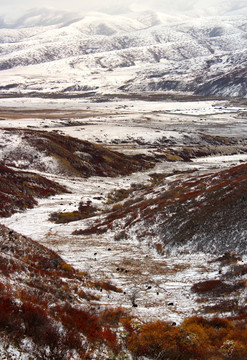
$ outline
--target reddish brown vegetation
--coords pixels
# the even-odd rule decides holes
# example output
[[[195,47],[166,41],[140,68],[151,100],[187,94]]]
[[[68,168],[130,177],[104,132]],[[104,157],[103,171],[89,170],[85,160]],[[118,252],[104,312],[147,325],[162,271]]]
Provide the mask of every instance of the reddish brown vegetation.
[[[215,359],[228,360],[247,360],[247,321],[246,310],[236,317],[228,320],[216,318],[211,320],[195,317],[186,320],[180,325],[159,321],[152,323],[141,324],[132,319],[123,308],[106,309],[100,313],[95,313],[88,304],[83,306],[77,301],[77,296],[84,297],[85,301],[93,299],[86,291],[84,283],[92,289],[102,289],[120,292],[121,290],[106,282],[93,283],[87,280],[53,252],[30,240],[10,231],[6,227],[1,227],[1,233],[0,304],[0,336],[5,335],[9,341],[21,346],[23,338],[31,339],[35,345],[31,350],[38,358],[63,360],[68,359],[75,350],[81,359],[88,359],[95,358],[95,354],[102,348],[107,352],[106,358],[118,358],[129,351],[135,359],[146,357],[150,359],[203,360]],[[225,287],[225,283],[219,280],[201,285],[204,291],[206,287],[215,290],[218,286]],[[120,342],[119,331],[122,333]],[[45,349],[49,348],[49,354]],[[122,325],[125,330],[123,334]]]
[[[165,183],[166,176],[158,176],[152,185],[133,190],[130,197],[124,202],[115,204],[105,218],[91,228],[75,231],[75,235],[98,233],[114,228],[114,223],[121,222],[121,228],[125,229],[128,238],[128,228],[136,226],[140,238],[145,238],[146,228],[166,247],[171,246],[184,246],[188,241],[195,250],[203,250],[209,252],[223,253],[228,250],[244,252],[246,247],[245,235],[246,227],[246,220],[247,178],[247,163],[219,172],[198,176],[192,173],[179,176],[172,182]],[[237,255],[235,259],[225,255],[221,262],[237,261]]]
[[[128,333],[127,340],[127,346],[135,358],[139,358],[146,357],[151,359],[192,360],[204,360],[215,359],[219,360],[234,359],[234,360],[247,359],[247,328],[246,321],[239,321],[235,322],[217,318],[211,320],[207,320],[203,318],[193,317],[186,320],[179,326],[172,325],[161,321],[154,323],[148,323],[138,327],[135,326],[129,322],[125,323],[125,327]]]
[[[241,280],[237,282],[232,284],[226,283],[221,280],[206,280],[208,281],[199,282],[193,285],[192,290],[193,291],[197,293],[209,293],[213,295],[222,296],[226,295],[224,294],[229,294],[236,291],[240,289],[244,289],[246,286],[245,280]]]
[[[9,216],[13,213],[19,210],[23,210],[27,208],[30,208],[37,204],[35,197],[39,198],[57,194],[63,192],[67,192],[65,188],[56,183],[49,180],[43,177],[33,173],[14,170],[4,165],[0,164],[0,217]]]
[[[126,310],[120,307],[115,309],[111,308],[107,309],[102,313],[100,317],[100,322],[101,320],[102,324],[105,324],[109,326],[116,327],[119,325],[122,320],[128,317]]]
[[[0,337],[4,334],[12,341],[19,346],[24,338],[31,338],[36,347],[31,350],[38,358],[47,359],[68,359],[74,350],[79,354],[81,359],[92,358],[84,348],[85,341],[88,348],[105,346],[110,353],[115,353],[120,346],[115,334],[109,327],[110,321],[103,322],[104,317],[97,315],[90,310],[90,305],[82,306],[78,299],[85,299],[84,304],[88,301],[97,300],[96,296],[90,294],[88,280],[61,259],[58,255],[35,242],[23,237],[0,225],[0,248],[1,252],[0,261]],[[90,283],[90,289],[96,291],[100,288],[110,291],[122,291],[108,282]],[[49,356],[45,351],[48,346],[49,350]]]
[[[240,260],[241,260],[241,257],[236,254],[237,253],[232,253],[228,251],[221,256],[216,259],[212,260],[212,262],[219,262],[223,264],[224,265],[235,263]]]
[[[96,282],[92,283],[93,286],[98,289],[103,289],[107,291],[111,291],[119,293],[123,293],[121,292],[123,291],[114,285],[107,282],[101,281],[100,282]]]

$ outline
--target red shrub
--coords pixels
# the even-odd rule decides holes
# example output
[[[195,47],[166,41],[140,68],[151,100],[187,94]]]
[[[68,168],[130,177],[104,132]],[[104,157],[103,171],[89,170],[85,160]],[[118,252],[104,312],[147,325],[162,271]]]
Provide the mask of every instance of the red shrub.
[[[115,333],[112,332],[109,328],[105,328],[103,331],[103,334],[102,334],[104,342],[108,345],[111,350],[113,350],[114,353],[117,353],[120,349],[120,347]]]
[[[100,339],[102,334],[102,330],[97,317],[93,315],[88,312],[78,309],[72,308],[68,303],[62,308],[60,309],[57,306],[57,310],[59,309],[61,319],[64,326],[69,330],[73,328],[80,332],[86,336],[87,336],[90,341],[96,341]]]
[[[25,330],[25,335],[32,338],[36,344],[43,345],[48,345],[52,349],[57,348],[61,341],[60,337],[59,332],[51,318],[50,319],[46,311],[39,306],[33,304],[29,302],[25,302],[21,307],[21,316],[24,324]]]
[[[18,315],[19,311],[15,302],[12,298],[7,295],[4,295],[0,297],[0,328],[6,329],[10,331],[16,330],[17,331],[20,326],[20,322],[18,318]]]

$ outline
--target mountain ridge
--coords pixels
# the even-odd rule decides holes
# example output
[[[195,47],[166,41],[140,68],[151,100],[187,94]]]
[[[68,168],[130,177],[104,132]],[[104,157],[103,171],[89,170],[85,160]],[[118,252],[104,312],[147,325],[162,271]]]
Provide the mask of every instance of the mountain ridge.
[[[135,13],[119,15],[92,13],[80,18],[69,15],[48,17],[46,26],[40,26],[39,19],[36,19],[39,26],[7,29],[0,29],[0,68],[2,80],[1,94],[12,94],[36,92],[45,93],[81,93],[94,90],[98,93],[138,92],[156,91],[199,94],[203,96],[223,97],[247,97],[245,70],[247,46],[247,20],[244,16],[228,17],[212,17],[192,19],[188,17],[172,18],[161,13],[147,12],[140,14]],[[25,23],[32,23],[32,18],[24,17]]]

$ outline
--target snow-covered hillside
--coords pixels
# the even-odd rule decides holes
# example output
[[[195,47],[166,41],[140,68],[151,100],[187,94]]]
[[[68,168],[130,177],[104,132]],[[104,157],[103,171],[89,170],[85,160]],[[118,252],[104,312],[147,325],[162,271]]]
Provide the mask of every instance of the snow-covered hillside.
[[[64,95],[75,93],[81,95],[89,92],[104,93],[165,91],[194,93],[205,96],[232,97],[246,97],[247,92],[246,88],[247,18],[242,16],[197,18],[183,17],[173,17],[156,12],[130,13],[122,15],[111,15],[100,13],[91,13],[78,19],[75,14],[53,13],[44,10],[39,13],[31,11],[13,24],[0,29],[0,68],[1,79],[0,90],[1,94],[37,94],[44,93]]]

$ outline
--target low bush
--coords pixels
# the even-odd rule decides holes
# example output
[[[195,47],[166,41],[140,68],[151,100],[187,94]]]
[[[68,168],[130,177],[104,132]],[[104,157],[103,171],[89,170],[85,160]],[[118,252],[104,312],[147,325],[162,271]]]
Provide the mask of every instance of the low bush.
[[[91,217],[95,215],[97,209],[94,207],[90,205],[90,206],[79,204],[79,209],[78,211],[68,212],[60,212],[62,213],[56,212],[51,214],[49,220],[54,222],[58,224],[63,223],[67,223],[84,219]]]
[[[130,189],[118,189],[113,191],[108,194],[107,204],[112,204],[118,202],[119,202],[125,199],[133,192],[133,188],[128,188]]]

